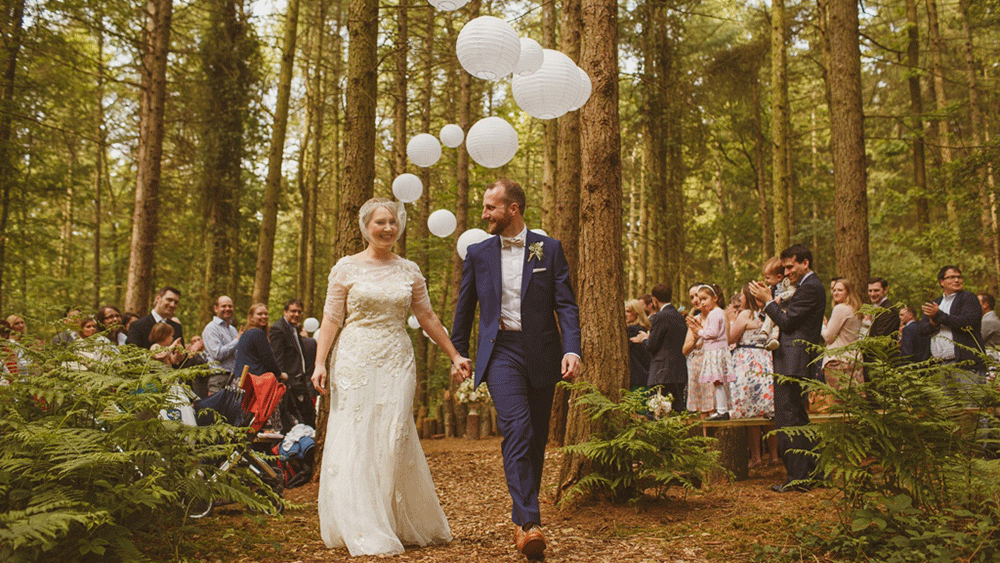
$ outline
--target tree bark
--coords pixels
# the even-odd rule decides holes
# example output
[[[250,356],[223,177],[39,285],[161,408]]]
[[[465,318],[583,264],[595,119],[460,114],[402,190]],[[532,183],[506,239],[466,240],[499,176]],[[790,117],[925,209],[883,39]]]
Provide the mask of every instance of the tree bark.
[[[137,155],[137,172],[129,266],[124,306],[125,310],[139,313],[146,310],[151,303],[153,263],[158,233],[158,220],[162,149],[163,145],[167,58],[169,50],[172,12],[172,0],[148,0],[146,7],[147,21],[143,39],[140,69],[141,78],[140,127]]]
[[[829,5],[829,34],[831,59],[828,64],[831,96],[831,143],[835,191],[835,231],[837,272],[848,279],[856,287],[865,287],[869,274],[869,250],[867,190],[860,60],[858,10],[857,0],[830,0]]]
[[[943,72],[943,56],[945,48],[940,31],[937,6],[937,0],[926,0],[930,45],[931,73],[934,86],[934,96],[936,108],[936,114],[931,123],[934,142],[940,147],[940,155],[943,168],[941,172],[943,176],[938,182],[944,189],[940,196],[945,200],[948,220],[949,224],[958,227],[958,217],[955,200],[951,193],[950,182],[946,179],[949,175],[948,169],[953,159],[950,143],[950,137],[948,124],[947,101]]]
[[[262,219],[259,230],[255,279],[252,294],[252,302],[268,303],[269,299],[273,262],[278,203],[281,191],[283,153],[287,129],[289,101],[293,71],[299,12],[299,0],[289,0],[287,4],[282,55],[279,74],[278,88],[268,161],[268,168],[262,210]]]
[[[910,100],[911,126],[913,162],[913,174],[916,191],[915,203],[917,219],[917,228],[923,233],[930,223],[930,215],[927,194],[922,97],[919,70],[919,54],[920,50],[916,0],[907,0],[907,31],[908,37],[907,56],[908,76],[907,80]]]
[[[751,94],[754,129],[754,148],[753,157],[755,172],[756,187],[758,199],[758,206],[762,228],[761,264],[775,255],[773,223],[767,202],[769,189],[764,163],[765,147],[765,141],[761,108],[759,70],[755,68],[754,76],[751,81]]]
[[[543,162],[542,185],[542,228],[548,232],[554,231],[557,218],[554,213],[556,202],[556,193],[559,128],[558,123],[552,120],[544,120],[543,125]],[[556,2],[542,3],[542,48],[557,49],[556,34]]]
[[[436,27],[434,23],[435,10],[425,10],[424,31],[421,65],[423,69],[422,83],[420,87],[420,132],[430,132],[433,96],[434,48]],[[424,193],[417,203],[419,214],[414,225],[415,238],[420,241],[419,254],[416,261],[425,275],[429,275],[430,261],[428,250],[431,243],[427,220],[431,211],[431,167],[420,168],[420,176],[424,186]],[[417,388],[415,394],[415,406],[428,407],[427,389],[432,362],[433,352],[429,338],[421,333],[418,337],[417,356]]]
[[[94,221],[93,244],[93,290],[92,307],[94,311],[98,311],[101,306],[101,246],[102,224],[102,188],[104,181],[103,173],[106,156],[106,140],[104,98],[104,43],[103,18],[98,16],[99,27],[97,31],[97,81],[95,91],[96,126],[95,137],[97,141],[95,148],[94,181]]]
[[[582,67],[592,78],[594,95],[581,110],[582,188],[581,192],[580,303],[583,355],[588,365],[580,379],[592,382],[606,396],[616,400],[628,380],[628,359],[623,306],[621,157],[618,103],[617,3],[612,0],[600,0],[583,4]],[[577,444],[588,440],[595,428],[586,410],[573,404],[569,412],[566,443]],[[557,493],[559,497],[586,473],[587,463],[581,455],[566,455],[563,460]]]
[[[772,148],[772,196],[774,231],[774,245],[776,249],[789,247],[791,237],[790,224],[792,211],[788,204],[789,200],[791,173],[789,165],[788,133],[789,129],[786,18],[784,0],[773,0],[771,14],[771,57],[772,107],[771,126]]]
[[[320,172],[323,166],[322,150],[324,146],[324,124],[326,101],[324,84],[327,25],[328,0],[318,2],[314,59],[314,73],[312,77],[312,88],[315,104],[312,114],[312,136],[315,141],[312,146],[311,165],[307,179],[303,201],[302,267],[303,285],[298,297],[304,300],[304,309],[308,311],[315,310],[315,289],[316,237],[318,214],[318,204],[320,189]]]
[[[6,310],[6,295],[3,289],[3,272],[7,271],[6,256],[8,223],[10,208],[10,196],[15,176],[15,153],[12,141],[12,116],[16,105],[14,101],[14,82],[17,66],[17,58],[22,47],[24,0],[17,0],[4,4],[5,28],[1,37],[5,55],[2,78],[0,76],[0,192],[2,192],[2,209],[0,209],[0,310]]]

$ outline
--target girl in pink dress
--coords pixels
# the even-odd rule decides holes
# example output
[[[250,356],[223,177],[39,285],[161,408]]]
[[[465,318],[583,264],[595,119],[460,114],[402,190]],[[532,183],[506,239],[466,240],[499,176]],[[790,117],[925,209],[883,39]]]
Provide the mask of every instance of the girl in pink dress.
[[[698,288],[698,295],[700,300],[701,320],[689,316],[688,323],[703,341],[703,362],[700,378],[701,382],[714,385],[716,414],[708,420],[729,420],[730,384],[736,379],[731,364],[731,356],[728,346],[728,326],[724,311],[718,306],[721,296],[721,291],[717,286],[703,285]]]

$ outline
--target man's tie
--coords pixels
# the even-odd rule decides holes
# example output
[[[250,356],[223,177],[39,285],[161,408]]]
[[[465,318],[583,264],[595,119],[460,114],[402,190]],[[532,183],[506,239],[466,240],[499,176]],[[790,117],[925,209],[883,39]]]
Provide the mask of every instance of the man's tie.
[[[502,245],[503,248],[518,247],[524,247],[524,239],[517,237],[501,237]]]

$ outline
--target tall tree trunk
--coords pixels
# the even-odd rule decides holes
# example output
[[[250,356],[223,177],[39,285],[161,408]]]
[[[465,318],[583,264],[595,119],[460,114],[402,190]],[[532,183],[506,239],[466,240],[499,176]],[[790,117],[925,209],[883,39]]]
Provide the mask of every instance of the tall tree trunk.
[[[424,33],[421,62],[423,74],[423,82],[420,87],[420,132],[430,132],[433,95],[434,53],[435,33],[434,17],[436,10],[425,10]],[[430,270],[430,260],[428,250],[431,243],[427,220],[431,210],[431,168],[420,168],[420,176],[425,188],[424,194],[418,201],[419,212],[414,231],[415,237],[419,242],[419,253],[416,261],[426,276]],[[418,338],[417,355],[417,387],[415,395],[415,406],[428,406],[427,388],[432,354],[430,340],[421,334]]]
[[[751,82],[753,111],[754,135],[754,149],[753,156],[759,213],[762,226],[762,244],[761,248],[762,258],[761,263],[775,255],[774,240],[774,227],[767,203],[769,188],[764,164],[765,146],[766,140],[764,136],[761,104],[759,70],[755,68],[754,77]]]
[[[910,103],[914,182],[916,189],[916,196],[914,200],[917,217],[917,227],[922,233],[930,223],[930,215],[927,194],[922,97],[919,70],[919,56],[920,50],[916,0],[907,0],[907,33],[908,37],[907,56],[907,66],[909,67],[908,84]]]
[[[102,218],[102,188],[104,181],[103,175],[106,156],[106,141],[104,101],[104,42],[103,17],[98,16],[97,43],[97,81],[95,91],[96,127],[95,136],[97,140],[95,148],[94,183],[94,217],[93,250],[93,290],[92,307],[94,311],[98,311],[101,305],[101,250]]]
[[[392,149],[393,157],[390,163],[393,178],[405,172],[407,163],[406,147],[408,138],[407,122],[408,114],[408,68],[409,42],[408,0],[399,0],[396,11],[397,17],[397,24],[396,37],[393,58],[395,63],[394,86],[394,97],[393,140]],[[397,250],[401,256],[406,256],[408,232],[404,230],[397,246]]]
[[[470,158],[464,142],[457,150],[456,187],[456,232],[459,236],[468,229],[470,209]],[[472,96],[472,77],[468,72],[458,71],[459,88],[458,109],[458,124],[466,133],[471,125]],[[461,285],[463,261],[456,251],[452,255],[451,303],[457,303]],[[470,18],[478,17],[480,9],[480,0],[473,0],[468,6],[467,10]]]
[[[940,147],[940,156],[944,169],[941,173],[945,176],[939,180],[938,184],[945,188],[940,195],[945,199],[947,215],[949,224],[957,228],[958,220],[956,204],[950,188],[951,182],[947,178],[951,175],[948,169],[953,159],[950,143],[947,109],[947,98],[945,90],[943,59],[945,47],[940,31],[937,4],[937,0],[926,0],[930,45],[931,73],[934,86],[934,97],[936,105],[936,117],[931,123],[931,127],[936,144]]]
[[[835,233],[837,273],[845,277],[856,287],[865,287],[869,274],[869,247],[866,172],[866,159],[864,139],[859,38],[858,0],[830,0],[829,5],[829,32],[831,59],[828,64],[832,102],[831,109],[831,143],[835,191]]]
[[[772,113],[771,126],[772,148],[772,172],[774,239],[775,247],[783,249],[789,245],[791,234],[790,230],[791,210],[788,206],[791,175],[789,164],[788,132],[789,128],[786,19],[784,0],[772,0],[771,21],[771,53]]]
[[[356,253],[364,249],[364,240],[356,222],[362,204],[373,196],[375,167],[377,78],[378,68],[377,51],[379,6],[377,0],[349,0],[348,19],[348,54],[345,121],[344,128],[344,163],[338,204],[337,233],[334,248],[335,258]],[[329,401],[322,401],[318,415],[316,441],[318,445],[315,459],[321,460],[326,431],[326,422],[329,416]],[[317,462],[316,479],[320,473],[320,462]],[[327,362],[327,358],[317,358],[316,362]]]
[[[637,285],[639,294],[645,294],[649,292],[650,286],[647,275],[651,268],[650,245],[649,241],[651,234],[650,218],[646,177],[645,155],[640,150],[640,160],[638,167],[640,176],[638,184],[639,198],[638,207],[639,205],[638,254]]]
[[[973,38],[969,17],[970,0],[960,0],[959,5],[963,31],[963,53],[966,65],[966,77],[969,100],[969,109],[973,142],[975,152],[983,151],[983,133],[984,129],[977,77],[977,63],[974,55]],[[1000,246],[995,235],[997,227],[993,219],[993,207],[985,167],[980,167],[977,175],[979,180],[977,184],[979,200],[981,225],[980,238],[988,261],[991,267],[990,276],[990,289],[996,295],[1000,281]]]
[[[312,77],[312,90],[316,101],[312,116],[312,135],[315,141],[312,146],[311,166],[308,174],[303,202],[302,262],[303,287],[298,296],[302,299],[305,310],[314,310],[316,245],[316,226],[318,218],[317,210],[320,188],[320,171],[323,167],[322,151],[324,144],[324,117],[326,105],[324,78],[327,26],[327,18],[328,0],[321,0],[317,8],[316,35],[314,57],[314,73]]]
[[[167,57],[169,50],[172,12],[172,0],[148,0],[146,7],[147,22],[142,44],[142,52],[140,69],[141,79],[140,128],[137,155],[137,172],[129,266],[124,306],[126,311],[137,312],[145,311],[150,306],[152,289],[152,270],[158,231],[159,191],[161,176],[161,163],[164,127]]]
[[[552,120],[545,120],[543,124],[543,162],[542,185],[542,228],[548,232],[554,230],[557,219],[555,215],[556,197],[557,167],[559,130],[558,123]],[[557,49],[556,34],[557,21],[556,8],[556,2],[542,2],[542,48]]]
[[[17,66],[17,58],[22,45],[24,0],[16,0],[4,4],[4,20],[6,24],[0,37],[5,55],[3,73],[0,77],[0,191],[2,199],[0,213],[0,311],[6,310],[6,295],[3,289],[3,273],[7,271],[6,255],[8,222],[10,209],[10,195],[15,179],[15,153],[12,141],[12,116],[17,106],[14,102],[14,82]]]
[[[580,316],[583,356],[589,365],[580,379],[592,382],[606,396],[615,400],[628,381],[628,359],[625,327],[621,320],[624,316],[621,244],[622,235],[621,156],[618,105],[617,3],[613,0],[597,0],[583,4],[582,67],[593,80],[593,96],[581,110],[582,184],[581,197],[580,296]],[[577,444],[587,441],[596,428],[587,411],[580,406],[572,405],[569,412],[566,443]],[[586,459],[579,455],[566,455],[563,459],[557,496],[561,495],[586,473]]]
[[[277,220],[277,211],[281,190],[283,156],[287,127],[290,93],[293,71],[299,12],[299,0],[289,0],[287,4],[282,57],[280,67],[274,121],[272,131],[261,221],[258,240],[256,270],[252,295],[252,301],[265,303],[269,301]]]

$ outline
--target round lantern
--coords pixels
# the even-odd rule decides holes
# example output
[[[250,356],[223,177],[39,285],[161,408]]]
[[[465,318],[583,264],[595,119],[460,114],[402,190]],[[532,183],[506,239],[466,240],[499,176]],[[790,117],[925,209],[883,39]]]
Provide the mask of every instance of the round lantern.
[[[511,83],[512,94],[517,104],[525,112],[539,119],[553,119],[565,114],[579,98],[583,85],[579,69],[571,59],[561,52],[549,49],[543,49],[544,57],[543,63],[537,71],[527,76],[514,76]]]
[[[460,126],[455,124],[448,124],[443,127],[440,132],[439,137],[443,145],[450,148],[456,148],[461,145],[464,139],[464,132]]]
[[[406,151],[408,159],[417,166],[424,167],[429,167],[433,165],[440,159],[442,151],[440,143],[437,138],[430,134],[426,133],[422,133],[415,136],[408,142]]]
[[[392,189],[394,196],[400,201],[406,203],[411,203],[417,200],[422,195],[423,185],[419,177],[410,173],[405,173],[398,176],[393,180]]]
[[[444,11],[453,11],[458,9],[467,4],[469,0],[429,0],[429,3],[437,9]]]
[[[505,20],[490,16],[482,16],[469,21],[460,31],[456,44],[456,53],[462,67],[472,75],[485,80],[499,80],[512,72],[519,61],[521,44],[515,30]]]
[[[455,216],[450,210],[440,209],[431,213],[427,220],[428,228],[431,233],[439,237],[447,237],[453,233],[457,225],[457,220]]]
[[[320,323],[315,317],[310,317],[305,319],[303,323],[303,327],[308,333],[312,333],[319,329]]]
[[[520,38],[520,44],[521,48],[518,62],[514,69],[515,75],[525,76],[529,75],[537,71],[541,66],[543,62],[543,50],[540,44],[536,41],[530,38]]]
[[[581,108],[588,100],[592,92],[592,82],[587,73],[581,68],[577,67],[581,76],[582,86],[578,97],[569,111],[575,111]]]
[[[492,116],[477,121],[469,130],[466,139],[466,148],[473,161],[487,168],[499,168],[512,160],[518,149],[518,136],[516,130],[506,121],[500,117]]]
[[[473,228],[462,233],[458,238],[456,245],[457,252],[462,260],[464,260],[467,254],[468,247],[483,241],[491,236],[486,231],[477,228]]]
[[[420,327],[419,323],[416,317],[412,315],[407,319],[407,324],[410,328],[415,330],[416,329]]]
[[[531,231],[537,234],[548,237],[547,232],[540,228],[536,228],[538,229],[531,229]]]

